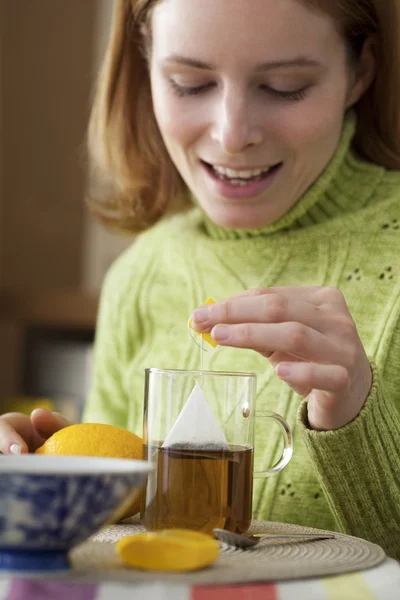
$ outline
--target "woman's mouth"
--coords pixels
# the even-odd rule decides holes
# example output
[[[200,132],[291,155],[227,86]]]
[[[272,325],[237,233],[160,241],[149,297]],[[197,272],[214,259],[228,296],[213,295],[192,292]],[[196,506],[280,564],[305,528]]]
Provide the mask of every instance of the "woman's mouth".
[[[218,194],[222,196],[234,198],[246,198],[256,196],[263,192],[272,182],[275,178],[283,163],[278,163],[274,165],[261,168],[250,169],[234,169],[226,167],[222,167],[201,161],[201,163],[208,175]]]

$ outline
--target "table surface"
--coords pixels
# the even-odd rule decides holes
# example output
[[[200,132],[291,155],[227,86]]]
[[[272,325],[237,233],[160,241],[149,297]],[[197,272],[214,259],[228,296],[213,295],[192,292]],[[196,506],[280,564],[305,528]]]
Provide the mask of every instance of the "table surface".
[[[376,567],[362,572],[318,579],[297,580],[277,583],[228,586],[191,587],[186,585],[168,585],[155,579],[154,583],[144,585],[111,583],[93,584],[76,580],[65,582],[48,579],[33,579],[17,577],[10,579],[8,575],[0,575],[0,600],[134,600],[187,600],[400,600],[400,564],[393,559],[386,559],[384,563]]]

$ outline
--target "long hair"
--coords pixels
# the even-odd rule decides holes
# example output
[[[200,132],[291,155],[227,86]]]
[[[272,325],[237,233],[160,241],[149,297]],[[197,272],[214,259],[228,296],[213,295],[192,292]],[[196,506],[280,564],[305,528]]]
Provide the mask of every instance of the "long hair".
[[[115,0],[110,36],[102,67],[98,79],[88,130],[89,183],[87,199],[91,211],[110,227],[135,233],[145,230],[158,221],[169,209],[181,210],[190,203],[188,190],[169,156],[157,126],[152,104],[150,81],[142,31],[143,26],[149,28],[151,11],[160,0]],[[359,117],[354,143],[355,150],[365,159],[389,169],[400,169],[400,0],[298,0],[314,8],[327,12],[336,18],[352,53],[359,54],[366,39],[374,37],[376,45],[377,74],[374,82],[355,107]]]
[[[400,8],[400,0],[299,0],[302,2],[328,13],[336,18],[351,52],[356,59],[360,56],[365,40],[373,37],[376,60],[376,75],[374,81],[355,107],[358,114],[358,124],[353,146],[363,158],[388,169],[400,170]]]

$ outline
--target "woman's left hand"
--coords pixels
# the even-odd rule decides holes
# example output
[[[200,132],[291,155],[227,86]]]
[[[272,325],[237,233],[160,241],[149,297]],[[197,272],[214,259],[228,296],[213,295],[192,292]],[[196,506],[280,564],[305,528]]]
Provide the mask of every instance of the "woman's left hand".
[[[283,287],[255,289],[219,302],[199,308],[192,315],[194,329],[200,332],[210,332],[214,340],[220,345],[254,350],[266,357],[274,367],[278,376],[300,395],[308,399],[308,418],[310,427],[316,430],[330,430],[342,427],[352,421],[360,412],[370,391],[372,380],[370,365],[355,325],[342,294],[338,289],[330,287]]]

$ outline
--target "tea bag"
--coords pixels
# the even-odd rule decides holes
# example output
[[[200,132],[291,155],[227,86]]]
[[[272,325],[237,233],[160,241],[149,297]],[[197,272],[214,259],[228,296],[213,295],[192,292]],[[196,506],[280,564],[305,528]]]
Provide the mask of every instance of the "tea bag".
[[[207,450],[229,450],[229,446],[223,432],[220,428],[209,404],[198,382],[197,381],[192,391],[169,434],[163,444],[163,448],[168,447],[199,448]]]

